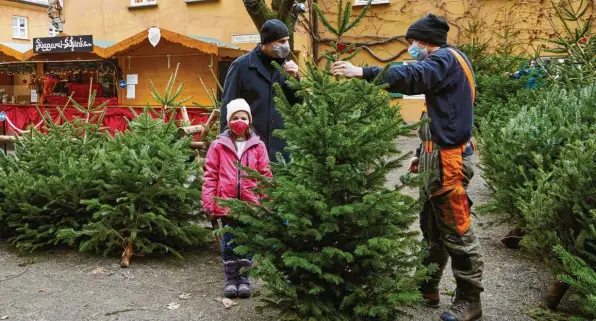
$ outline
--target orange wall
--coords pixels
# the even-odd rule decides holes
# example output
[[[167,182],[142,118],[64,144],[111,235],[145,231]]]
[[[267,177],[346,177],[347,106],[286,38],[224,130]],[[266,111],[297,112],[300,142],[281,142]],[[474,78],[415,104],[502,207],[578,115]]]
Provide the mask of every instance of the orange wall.
[[[154,7],[128,9],[130,0],[64,0],[65,33],[73,35],[93,34],[94,39],[118,42],[151,27],[158,27],[184,35],[198,36],[212,38],[249,50],[255,47],[257,43],[240,44],[232,42],[232,34],[259,34],[241,1],[231,0],[217,0],[188,4],[181,0],[157,0],[158,6]],[[164,45],[164,38],[155,48],[145,41],[143,45],[128,53],[118,54],[124,80],[127,73],[139,73],[139,83],[136,87],[136,99],[126,99],[126,89],[119,92],[120,104],[133,105],[157,104],[151,96],[149,90],[149,79],[153,80],[160,93],[164,91],[168,78],[175,69],[177,61],[181,63],[178,80],[185,82],[185,88],[181,97],[193,96],[193,101],[206,105],[211,105],[210,101],[198,79],[199,76],[203,78],[207,87],[216,89],[216,83],[208,68],[212,58],[208,56],[197,56],[198,52],[179,45],[172,44]],[[311,40],[304,34],[296,34],[295,50],[301,51],[300,61],[304,58]],[[131,68],[128,71],[128,61],[124,56],[132,55]],[[172,54],[170,70],[167,67],[167,54]],[[214,57],[214,70],[217,74],[217,57]],[[193,106],[192,102],[187,102],[186,106]]]
[[[163,40],[154,48],[147,40],[136,47],[118,57],[124,80],[127,74],[138,74],[139,82],[136,86],[136,97],[132,99],[126,99],[126,90],[119,90],[120,103],[126,105],[144,105],[148,103],[156,106],[160,104],[151,97],[149,80],[152,80],[160,95],[164,94],[170,76],[175,70],[178,62],[180,65],[174,93],[177,89],[179,83],[184,82],[184,88],[177,101],[193,95],[193,99],[184,104],[191,107],[193,101],[206,106],[212,106],[198,78],[202,78],[208,88],[216,88],[216,81],[212,76],[209,69],[211,59],[209,55],[202,55],[191,49]],[[217,73],[217,57],[214,57],[214,72]],[[170,68],[168,68],[167,54],[172,55],[170,59]],[[127,56],[131,56],[129,68]]]
[[[0,0],[0,41],[26,44],[30,44],[34,37],[49,37],[49,31],[50,21],[47,15],[47,9],[43,7],[19,3],[5,0]],[[13,38],[12,20],[13,16],[20,16],[28,18],[28,39],[25,40]]]
[[[390,0],[390,4],[374,4],[360,23],[342,39],[347,42],[372,42],[398,36],[404,36],[409,26],[415,21],[429,13],[433,13],[446,18],[450,24],[448,39],[451,44],[469,43],[474,36],[479,42],[488,42],[492,49],[502,49],[508,45],[515,47],[517,53],[532,57],[538,48],[546,42],[540,40],[551,38],[555,32],[546,17],[551,17],[558,29],[563,30],[560,23],[554,16],[550,2],[541,0],[519,1],[485,0],[459,1],[461,0],[429,1]],[[372,53],[364,49],[352,60],[356,64],[383,66],[392,61],[412,60],[406,51],[407,47],[402,38],[385,44],[368,46]],[[402,113],[406,121],[413,122],[418,120],[423,106],[423,100],[394,99],[394,103],[402,104]],[[319,0],[319,4],[332,25],[336,26],[337,10],[337,0]],[[335,39],[320,23],[320,39]],[[324,41],[319,47],[320,55],[331,49]],[[353,18],[360,13],[362,7],[354,7]],[[471,27],[477,24],[478,32],[471,32]],[[579,0],[570,0],[575,6],[579,5]],[[553,55],[543,51],[542,56]]]
[[[65,34],[93,34],[96,40],[120,41],[152,26],[166,29],[181,34],[214,38],[232,45],[232,34],[254,34],[258,33],[241,0],[216,0],[194,3],[186,3],[182,0],[157,0],[158,6],[153,7],[129,9],[130,1],[126,0],[66,0],[64,4],[65,24]],[[295,49],[304,51],[306,42],[304,37],[298,37]],[[245,49],[251,49],[255,47],[255,43],[247,44],[233,44]]]

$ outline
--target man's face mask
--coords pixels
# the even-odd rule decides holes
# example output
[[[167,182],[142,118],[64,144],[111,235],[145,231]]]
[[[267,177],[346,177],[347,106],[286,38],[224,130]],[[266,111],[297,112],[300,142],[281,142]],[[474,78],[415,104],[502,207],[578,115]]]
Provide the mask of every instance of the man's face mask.
[[[420,49],[418,40],[412,43],[408,49],[408,52],[415,60],[420,61],[426,58],[428,55],[427,47]]]
[[[281,44],[273,44],[271,48],[274,55],[274,58],[285,59],[289,54],[291,49],[289,43],[285,42],[287,43]]]

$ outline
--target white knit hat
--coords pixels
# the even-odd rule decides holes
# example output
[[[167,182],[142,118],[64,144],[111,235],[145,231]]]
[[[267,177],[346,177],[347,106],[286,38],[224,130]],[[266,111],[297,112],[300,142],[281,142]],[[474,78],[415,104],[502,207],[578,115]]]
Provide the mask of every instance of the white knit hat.
[[[236,99],[229,102],[227,106],[227,123],[229,124],[230,120],[234,113],[241,111],[243,111],[247,113],[248,114],[250,123],[252,123],[252,119],[251,110],[249,105],[244,99],[240,98],[241,99]]]

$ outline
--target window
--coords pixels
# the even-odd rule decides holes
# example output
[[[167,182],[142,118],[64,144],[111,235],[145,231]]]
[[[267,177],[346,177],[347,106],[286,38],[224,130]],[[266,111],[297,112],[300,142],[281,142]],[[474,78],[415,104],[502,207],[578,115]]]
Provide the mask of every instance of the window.
[[[130,0],[130,5],[131,7],[138,6],[150,6],[157,5],[157,0]]]
[[[22,39],[28,39],[28,28],[27,17],[13,16],[13,38]]]
[[[54,37],[58,36],[59,32],[58,31],[53,24],[54,23],[50,23],[49,30],[49,35],[50,37]]]
[[[354,2],[354,6],[365,6],[367,3],[368,5],[369,0],[355,0]],[[372,0],[372,1],[371,5],[380,4],[389,4],[390,2],[390,0]]]

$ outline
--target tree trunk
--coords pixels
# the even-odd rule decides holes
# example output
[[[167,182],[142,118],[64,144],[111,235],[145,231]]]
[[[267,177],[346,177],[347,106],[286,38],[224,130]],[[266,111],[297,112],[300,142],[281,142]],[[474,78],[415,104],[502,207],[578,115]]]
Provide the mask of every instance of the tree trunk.
[[[129,242],[123,253],[120,266],[123,268],[129,267],[131,258],[134,252],[134,244]]]
[[[318,4],[318,0],[310,0],[309,12],[310,12],[311,39],[312,53],[312,61],[316,63],[319,61],[319,39],[318,22],[318,18],[316,13],[314,9],[314,4]]]
[[[259,31],[262,26],[268,19],[272,18],[274,14],[268,7],[264,0],[243,0],[244,5],[253,22]]]
[[[242,0],[245,8],[257,29],[260,30],[263,25],[267,20],[274,19],[278,19],[283,22],[287,26],[290,33],[290,42],[291,50],[294,51],[294,29],[297,21],[298,15],[293,13],[295,0],[272,0],[272,6],[273,10],[269,9],[265,0]],[[296,2],[303,2],[306,0],[299,0]]]

